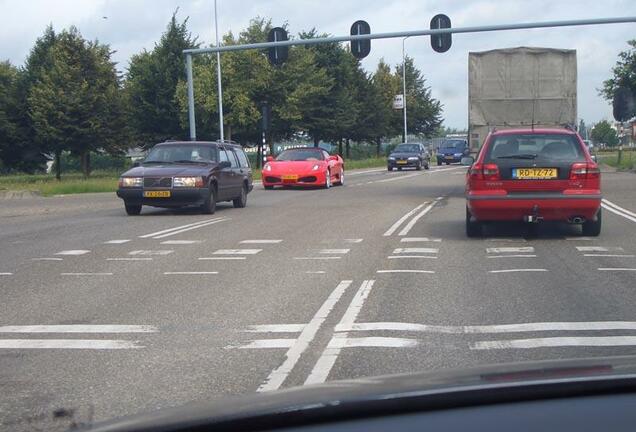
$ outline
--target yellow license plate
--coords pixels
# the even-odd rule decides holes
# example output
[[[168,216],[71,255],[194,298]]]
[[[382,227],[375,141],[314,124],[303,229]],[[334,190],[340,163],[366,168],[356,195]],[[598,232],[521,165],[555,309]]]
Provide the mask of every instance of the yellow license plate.
[[[298,175],[283,175],[282,178],[285,182],[285,180],[290,181],[296,181],[298,179]]]
[[[144,191],[144,197],[149,198],[167,198],[171,196],[171,192],[169,191]]]
[[[517,168],[512,170],[512,177],[515,179],[557,179],[557,168]]]
[[[447,156],[446,155],[445,159],[451,160],[455,158],[452,156]]]
[[[398,164],[404,165],[407,164],[407,161],[399,160],[401,161],[397,161],[397,165]]]

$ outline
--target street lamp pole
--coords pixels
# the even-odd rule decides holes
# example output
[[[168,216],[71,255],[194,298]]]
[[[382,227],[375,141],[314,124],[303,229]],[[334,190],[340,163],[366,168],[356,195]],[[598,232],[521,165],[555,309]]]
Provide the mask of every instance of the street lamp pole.
[[[402,61],[403,73],[403,120],[404,124],[403,137],[403,142],[406,143],[407,141],[407,110],[406,84],[405,61],[405,41],[408,37],[408,36],[402,39],[402,51],[403,63]]]
[[[220,139],[222,143],[224,140],[224,128],[223,115],[222,92],[221,68],[220,53],[221,52],[217,51],[217,78],[218,98],[219,120]],[[218,25],[217,16],[217,1],[215,0],[214,3],[215,32],[216,34],[216,46],[219,47]]]

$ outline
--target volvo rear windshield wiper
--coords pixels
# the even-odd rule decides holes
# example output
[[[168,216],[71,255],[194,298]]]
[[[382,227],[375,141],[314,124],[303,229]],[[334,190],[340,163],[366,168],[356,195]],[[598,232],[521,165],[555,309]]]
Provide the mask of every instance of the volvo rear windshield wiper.
[[[498,159],[535,159],[539,156],[536,154],[518,154],[514,155],[510,155],[500,156],[496,158]]]

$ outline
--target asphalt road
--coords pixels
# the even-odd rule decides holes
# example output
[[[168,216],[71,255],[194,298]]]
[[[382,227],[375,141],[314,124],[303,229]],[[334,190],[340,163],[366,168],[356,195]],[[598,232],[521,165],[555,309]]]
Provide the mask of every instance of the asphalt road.
[[[126,217],[121,201],[111,194],[8,200],[0,202],[0,430],[60,430],[69,425],[70,418],[54,418],[53,412],[61,407],[73,412],[75,421],[100,420],[200,400],[349,378],[527,360],[630,354],[636,353],[636,174],[608,172],[603,175],[605,201],[603,233],[597,238],[581,237],[576,226],[544,225],[536,236],[529,236],[522,225],[491,226],[480,239],[467,239],[464,234],[463,166],[443,166],[426,172],[370,170],[347,174],[347,185],[329,190],[264,190],[257,185],[243,210],[222,203],[215,215],[145,208],[140,217]]]

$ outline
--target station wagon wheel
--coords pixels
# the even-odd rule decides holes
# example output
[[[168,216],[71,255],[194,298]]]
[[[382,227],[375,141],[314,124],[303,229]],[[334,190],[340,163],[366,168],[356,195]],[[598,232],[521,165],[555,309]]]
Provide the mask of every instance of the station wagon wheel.
[[[207,197],[201,207],[202,213],[207,214],[214,214],[216,207],[216,203],[217,199],[216,192],[214,185],[210,185],[210,191]]]
[[[241,195],[233,200],[233,206],[236,208],[242,208],[246,207],[247,199],[247,189],[245,185],[243,185],[241,189]]]
[[[142,205],[125,204],[125,208],[127,215],[133,216],[138,215],[140,214],[142,207]]]

